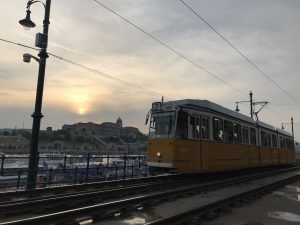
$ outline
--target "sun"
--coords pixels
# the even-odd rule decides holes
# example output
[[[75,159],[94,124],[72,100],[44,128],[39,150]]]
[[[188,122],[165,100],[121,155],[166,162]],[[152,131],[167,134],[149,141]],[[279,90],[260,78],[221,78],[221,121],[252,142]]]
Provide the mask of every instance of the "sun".
[[[85,115],[89,113],[91,109],[91,100],[89,95],[82,93],[78,94],[74,94],[72,93],[69,98],[69,103],[70,101],[72,111],[79,115]]]
[[[79,115],[83,115],[86,114],[87,110],[83,107],[79,107],[78,109],[78,113]]]

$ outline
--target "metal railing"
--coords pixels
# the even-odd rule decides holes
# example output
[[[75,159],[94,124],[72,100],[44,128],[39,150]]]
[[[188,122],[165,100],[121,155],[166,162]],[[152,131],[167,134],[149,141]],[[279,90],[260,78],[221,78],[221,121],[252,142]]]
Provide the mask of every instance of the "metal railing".
[[[84,155],[58,155],[50,153],[48,156],[44,154],[39,154],[39,165],[37,173],[37,177],[36,188],[50,187],[53,186],[68,185],[101,181],[123,179],[130,177],[148,176],[148,169],[146,163],[146,155],[94,155],[90,154]],[[29,155],[17,156],[2,155],[0,161],[0,192],[25,189],[27,180]]]

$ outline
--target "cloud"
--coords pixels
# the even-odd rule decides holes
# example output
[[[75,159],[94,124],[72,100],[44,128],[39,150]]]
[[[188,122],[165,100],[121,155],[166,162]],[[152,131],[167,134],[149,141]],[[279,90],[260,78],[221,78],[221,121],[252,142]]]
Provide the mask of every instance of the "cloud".
[[[183,5],[180,1],[166,0],[125,0],[121,2],[116,0],[102,0],[102,2],[166,44],[225,81],[246,93],[246,97],[185,60],[143,33],[92,1],[82,1],[67,0],[53,2],[51,9],[49,36],[49,51],[63,57],[90,67],[123,80],[175,99],[188,98],[208,99],[229,108],[234,108],[235,101],[248,99],[247,93],[252,90],[256,99],[270,101],[274,110],[285,116],[283,118],[266,110],[262,111],[261,118],[270,123],[280,126],[281,122],[292,115],[296,118],[300,117],[298,106],[278,106],[279,103],[291,104],[295,102],[270,82],[241,57]],[[298,90],[300,51],[298,22],[300,18],[300,1],[260,0],[238,2],[234,0],[218,1],[199,1],[187,0],[186,2],[263,70],[277,83],[299,100],[300,94]],[[44,118],[42,125],[58,128],[64,123],[71,123],[81,121],[113,121],[119,116],[146,131],[144,125],[144,115],[149,110],[152,101],[159,101],[160,97],[143,93],[50,56],[46,68],[43,107]],[[26,52],[37,55],[37,52],[0,42],[0,103],[2,119],[0,123],[6,126],[14,127],[17,119],[31,114],[34,103],[38,69],[36,61],[29,64],[22,63],[22,54]],[[0,1],[0,26],[4,32],[0,37],[33,46],[36,33],[42,31],[43,7],[37,5],[32,8],[32,18],[38,26],[27,32],[18,24],[18,20],[24,17],[26,4],[22,0]],[[246,105],[242,110],[246,115],[249,110]],[[11,113],[15,109],[19,114]]]

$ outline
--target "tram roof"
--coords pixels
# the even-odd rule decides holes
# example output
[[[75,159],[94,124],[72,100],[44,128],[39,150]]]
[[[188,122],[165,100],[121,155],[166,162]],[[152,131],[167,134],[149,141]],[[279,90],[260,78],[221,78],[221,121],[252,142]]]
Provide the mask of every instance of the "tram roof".
[[[290,136],[292,135],[290,133],[278,128],[276,128],[273,126],[260,121],[256,121],[250,117],[232,110],[207,100],[189,99],[184,99],[182,100],[178,100],[174,101],[164,102],[163,105],[185,106],[187,107],[198,108],[202,108],[221,113],[225,115],[239,119],[252,124],[255,125],[257,124],[262,127],[266,128],[270,130],[277,131],[282,134],[284,134]]]

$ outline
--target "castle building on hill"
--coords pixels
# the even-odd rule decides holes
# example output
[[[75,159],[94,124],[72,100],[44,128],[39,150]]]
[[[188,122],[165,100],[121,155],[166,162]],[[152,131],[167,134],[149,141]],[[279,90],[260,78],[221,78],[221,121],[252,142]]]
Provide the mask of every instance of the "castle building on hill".
[[[104,122],[100,124],[96,124],[91,122],[86,123],[82,123],[82,122],[70,125],[63,125],[62,130],[67,131],[68,131],[71,137],[82,136],[106,137],[110,137],[111,136],[115,137],[126,136],[135,136],[141,134],[141,133],[138,128],[132,127],[123,127],[122,119],[119,117],[116,121],[116,123],[110,122]]]

